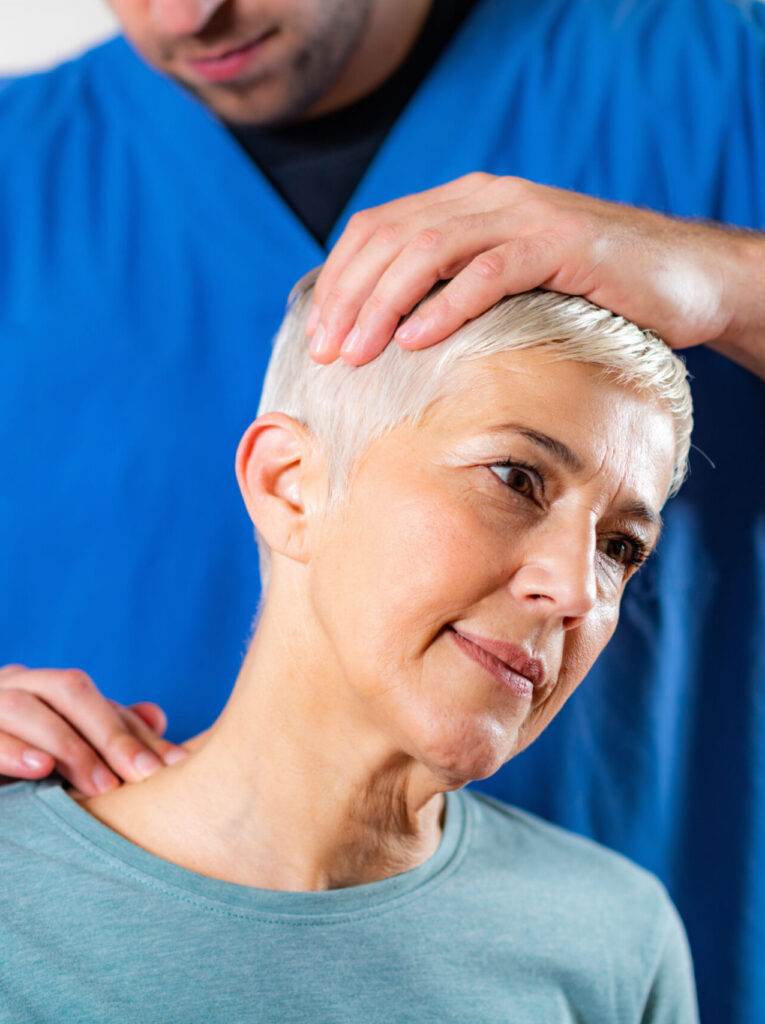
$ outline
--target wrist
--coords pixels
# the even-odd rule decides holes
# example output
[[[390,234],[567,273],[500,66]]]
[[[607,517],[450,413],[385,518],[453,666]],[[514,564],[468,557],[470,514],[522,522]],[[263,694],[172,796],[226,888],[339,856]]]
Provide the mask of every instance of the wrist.
[[[725,261],[726,276],[725,291],[726,327],[719,336],[709,341],[709,347],[732,359],[761,376],[765,376],[765,234],[759,232],[727,230],[730,243],[730,258]]]

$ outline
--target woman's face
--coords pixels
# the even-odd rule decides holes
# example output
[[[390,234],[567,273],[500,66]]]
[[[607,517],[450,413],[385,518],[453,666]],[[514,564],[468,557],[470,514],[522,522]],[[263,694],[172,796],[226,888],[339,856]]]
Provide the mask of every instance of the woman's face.
[[[465,364],[451,396],[438,400],[418,427],[401,425],[367,449],[341,507],[326,513],[309,566],[310,599],[320,629],[337,657],[339,670],[373,721],[401,748],[450,785],[488,776],[538,736],[585,675],[615,630],[624,586],[659,539],[659,513],[673,468],[674,438],[670,415],[635,391],[598,379],[598,368],[573,362],[551,362],[542,350],[506,353]]]

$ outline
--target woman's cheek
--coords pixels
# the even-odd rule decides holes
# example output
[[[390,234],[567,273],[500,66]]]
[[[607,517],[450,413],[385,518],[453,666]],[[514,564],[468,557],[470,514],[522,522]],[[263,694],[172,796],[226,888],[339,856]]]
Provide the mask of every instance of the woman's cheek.
[[[569,667],[568,671],[574,679],[573,689],[583,679],[612,637],[618,623],[620,603],[620,594],[615,590],[605,597],[601,592],[597,603],[580,626],[569,633],[564,644],[564,658]]]
[[[431,495],[421,493],[417,498],[401,504],[381,523],[384,539],[382,558],[389,567],[397,567],[406,580],[419,580],[431,587],[447,585],[453,590],[485,567],[494,563],[490,555],[491,541],[487,539],[487,531],[471,509],[458,502],[445,500],[438,493]]]

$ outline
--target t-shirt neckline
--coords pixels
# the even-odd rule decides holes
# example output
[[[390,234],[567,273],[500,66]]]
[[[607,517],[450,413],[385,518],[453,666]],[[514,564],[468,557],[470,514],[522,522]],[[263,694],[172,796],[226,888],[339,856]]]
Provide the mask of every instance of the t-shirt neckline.
[[[114,867],[147,884],[159,885],[167,892],[182,898],[192,895],[196,901],[236,907],[239,911],[258,916],[266,913],[271,920],[326,919],[365,915],[376,909],[387,909],[426,891],[456,869],[467,847],[470,828],[470,808],[466,793],[462,791],[445,793],[445,820],[439,845],[431,857],[417,867],[382,880],[348,888],[316,892],[288,892],[255,888],[208,877],[154,855],[114,832],[80,806],[58,782],[44,781],[33,785],[33,795],[59,823],[82,843],[97,851],[100,859],[107,857]]]

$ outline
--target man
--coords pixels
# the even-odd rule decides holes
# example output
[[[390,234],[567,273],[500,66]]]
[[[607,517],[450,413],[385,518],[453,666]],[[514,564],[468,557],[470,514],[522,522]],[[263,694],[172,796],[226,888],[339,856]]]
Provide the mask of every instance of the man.
[[[3,660],[39,666],[76,664],[121,702],[151,695],[168,709],[176,739],[204,727],[223,703],[234,648],[243,646],[255,597],[250,537],[239,521],[225,460],[252,408],[286,289],[299,272],[320,262],[350,214],[475,172],[518,176],[678,214],[761,228],[765,209],[763,13],[758,5],[708,2],[428,4],[241,0],[121,0],[112,4],[146,63],[119,40],[62,69],[9,86],[0,97],[0,205],[3,452]],[[762,792],[765,726],[757,719],[763,663],[758,534],[763,488],[761,385],[753,374],[705,347],[689,351],[698,411],[697,445],[718,468],[697,457],[685,494],[668,509],[661,556],[639,574],[613,644],[586,686],[540,744],[494,782],[500,793],[625,851],[665,877],[686,919],[699,972],[702,1012],[713,1020],[750,1021],[765,1012],[765,983],[758,972],[765,893],[756,865],[765,851]],[[717,265],[739,300],[756,293],[755,260],[738,257],[724,234],[699,294],[672,279],[669,302],[675,323],[707,302]],[[648,270],[624,248],[636,279],[618,280],[610,300],[644,294],[638,284],[664,270],[683,228],[662,222],[644,230],[655,243]],[[50,679],[9,670],[14,704],[2,727],[29,745],[41,742],[23,730],[41,706],[30,691],[48,694]],[[531,200],[498,222],[491,204],[474,213],[488,252],[523,233],[540,211]],[[568,246],[550,284],[590,293],[587,281],[576,281],[577,246]],[[352,327],[351,304],[323,323],[329,359]],[[547,198],[546,247],[561,254],[560,208]],[[596,208],[591,269],[614,224]],[[215,610],[219,631],[189,644],[188,622],[211,619]],[[396,244],[398,217],[381,228],[384,270]],[[78,737],[67,732],[55,754],[60,767],[74,759]],[[650,327],[656,295],[649,290],[642,309],[623,311]],[[354,282],[352,299],[373,292],[368,282]]]

